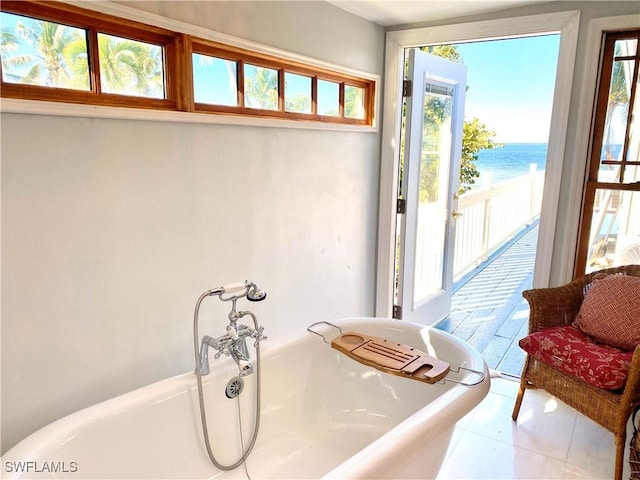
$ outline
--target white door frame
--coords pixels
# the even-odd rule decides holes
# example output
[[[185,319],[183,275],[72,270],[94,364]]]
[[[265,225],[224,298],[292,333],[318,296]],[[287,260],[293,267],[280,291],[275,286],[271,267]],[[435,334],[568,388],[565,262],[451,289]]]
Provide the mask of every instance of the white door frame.
[[[493,39],[553,32],[561,35],[548,149],[544,192],[533,286],[548,286],[551,269],[551,257],[555,234],[557,210],[568,120],[580,15],[578,11],[561,12],[461,24],[393,31],[386,34],[385,84],[381,156],[376,303],[376,317],[392,317],[395,261],[396,211],[398,176],[400,128],[402,102],[403,50],[408,47],[466,41]]]

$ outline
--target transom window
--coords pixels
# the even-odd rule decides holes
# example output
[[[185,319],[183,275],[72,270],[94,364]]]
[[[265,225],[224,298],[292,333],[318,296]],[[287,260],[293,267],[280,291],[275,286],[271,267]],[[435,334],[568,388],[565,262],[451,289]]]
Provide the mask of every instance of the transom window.
[[[224,112],[275,117],[349,123],[370,125],[373,105],[373,82],[274,58],[256,53],[202,40],[192,39],[192,73],[194,88],[194,111]]]
[[[373,125],[374,81],[197,38],[184,34],[59,3],[20,1],[4,1],[0,6],[0,22],[2,37],[0,48],[2,97],[142,108],[170,109],[191,112],[244,115],[366,125]]]

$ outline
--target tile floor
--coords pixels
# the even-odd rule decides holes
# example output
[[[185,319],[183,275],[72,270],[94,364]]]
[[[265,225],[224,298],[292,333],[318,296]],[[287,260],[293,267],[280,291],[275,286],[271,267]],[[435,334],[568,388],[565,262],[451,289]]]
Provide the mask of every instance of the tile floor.
[[[517,423],[512,421],[511,416],[519,382],[494,376],[490,392],[482,403],[457,423],[445,462],[437,478],[441,480],[450,479],[612,479],[614,469],[614,442],[612,434],[595,423],[545,392],[540,390],[528,390],[525,395]],[[625,458],[625,478],[629,478],[628,463]],[[631,436],[631,427],[628,431],[627,445]]]

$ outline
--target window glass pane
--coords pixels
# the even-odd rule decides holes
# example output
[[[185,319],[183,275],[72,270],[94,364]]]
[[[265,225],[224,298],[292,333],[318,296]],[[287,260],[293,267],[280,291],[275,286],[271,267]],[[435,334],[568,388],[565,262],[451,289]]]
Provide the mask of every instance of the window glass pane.
[[[603,133],[603,140],[600,158],[600,168],[598,174],[598,182],[621,182],[621,163],[624,158],[624,143],[627,130],[627,122],[629,110],[629,105],[634,68],[634,62],[630,60],[614,61],[612,75],[610,84],[607,110],[605,120],[605,129]]]
[[[640,263],[640,192],[603,189],[597,189],[595,197],[589,244],[586,273],[604,268],[622,265]]]
[[[237,63],[233,61],[194,53],[192,56],[193,70],[194,96],[195,102],[217,105],[232,106],[238,106],[237,95]]]
[[[0,22],[2,38],[0,45],[0,54],[2,62],[2,78],[4,82],[83,90],[90,90],[86,32],[82,29],[3,12],[0,15]]]
[[[320,115],[339,116],[339,84],[334,82],[322,80],[318,80],[318,86],[317,113]]]
[[[312,78],[306,76],[285,72],[285,111],[301,113],[311,113],[312,110],[311,105],[312,101],[311,94]]]
[[[626,154],[626,162],[622,175],[622,183],[640,183],[640,100],[638,92],[639,82],[636,85],[633,109]]]
[[[615,56],[632,56],[636,55],[637,51],[637,47],[638,39],[625,39],[623,40],[617,40],[615,43]]]
[[[361,119],[365,119],[364,98],[365,89],[363,88],[347,85],[345,85],[345,105],[344,116],[348,118]]]
[[[452,123],[454,99],[454,90],[449,87],[425,81],[424,94],[422,135],[420,143],[419,198],[415,235],[414,298],[414,308],[437,295],[444,287],[445,259],[444,255],[446,239],[446,219],[449,194],[450,162],[452,146]]]
[[[245,107],[268,110],[278,110],[278,71],[276,70],[249,64],[244,64],[244,83]]]
[[[101,86],[103,93],[108,93],[155,98],[165,98],[163,50],[161,46],[99,33],[98,38]]]

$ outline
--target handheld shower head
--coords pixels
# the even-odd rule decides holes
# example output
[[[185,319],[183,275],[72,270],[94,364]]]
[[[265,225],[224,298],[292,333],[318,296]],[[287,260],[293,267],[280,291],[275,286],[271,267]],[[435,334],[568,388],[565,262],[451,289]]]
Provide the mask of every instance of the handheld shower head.
[[[255,284],[251,283],[248,289],[246,298],[250,301],[255,302],[261,301],[265,299],[267,295],[266,292],[257,287]]]
[[[252,282],[246,281],[244,282],[238,282],[219,287],[209,290],[206,294],[210,296],[219,296],[222,301],[236,300],[248,294],[251,288],[257,288]]]

